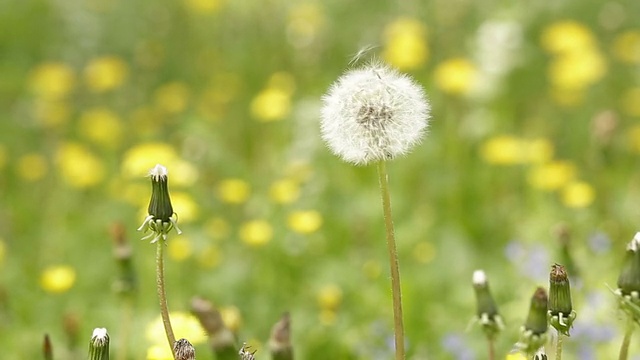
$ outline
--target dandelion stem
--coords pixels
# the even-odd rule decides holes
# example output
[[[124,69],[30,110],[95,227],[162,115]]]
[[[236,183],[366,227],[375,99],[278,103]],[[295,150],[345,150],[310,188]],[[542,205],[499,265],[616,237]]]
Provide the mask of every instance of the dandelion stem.
[[[168,342],[174,357],[175,358],[174,348],[175,338],[170,321],[167,304],[164,277],[164,262],[163,255],[165,243],[165,240],[161,238],[157,242],[156,260],[157,290],[159,301],[161,314]]]
[[[628,315],[627,326],[623,340],[620,350],[619,356],[619,360],[628,360],[628,351],[630,344],[632,334],[635,328],[634,320],[632,315]]]
[[[488,337],[488,359],[490,360],[494,360],[495,358],[495,345],[494,338],[492,337]]]
[[[378,162],[377,166],[378,170],[379,180],[386,230],[386,237],[389,255],[390,265],[392,294],[393,298],[395,348],[396,360],[405,360],[404,337],[404,331],[402,309],[401,294],[400,277],[398,260],[393,223],[392,218],[387,170],[385,160]]]
[[[562,356],[562,352],[563,340],[564,335],[559,331],[557,333],[556,351],[556,355],[555,359],[557,360],[561,360]]]
[[[126,360],[128,357],[128,347],[131,329],[131,322],[133,315],[133,299],[128,295],[124,301],[121,316],[121,332],[120,336],[121,338],[120,347],[117,358],[119,360]]]

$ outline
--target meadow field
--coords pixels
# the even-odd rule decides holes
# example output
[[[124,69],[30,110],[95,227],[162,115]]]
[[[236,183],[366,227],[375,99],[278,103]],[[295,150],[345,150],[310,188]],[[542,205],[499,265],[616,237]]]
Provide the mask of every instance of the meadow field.
[[[550,267],[556,262],[568,267],[577,317],[564,349],[565,359],[616,359],[626,323],[613,294],[628,244],[640,227],[640,1],[587,1],[408,0],[383,2],[348,0],[177,0],[6,0],[0,3],[0,237],[0,347],[3,359],[41,359],[43,335],[49,334],[56,359],[85,359],[92,329],[105,326],[110,333],[112,359],[171,359],[160,319],[155,287],[155,248],[136,231],[146,216],[151,190],[148,173],[157,163],[168,167],[170,194],[182,234],[169,233],[166,251],[166,288],[176,336],[190,339],[200,359],[214,359],[204,331],[190,312],[192,298],[199,296],[214,303],[240,346],[249,343],[258,360],[270,358],[267,344],[271,328],[286,311],[291,317],[291,339],[297,359],[393,359],[393,322],[385,228],[375,166],[354,166],[335,157],[322,142],[319,125],[323,96],[341,74],[379,60],[407,74],[423,87],[432,107],[427,135],[411,153],[387,163],[402,282],[407,359],[486,359],[486,340],[480,328],[468,325],[477,312],[471,279],[475,269],[484,269],[506,326],[496,341],[497,359],[525,359],[512,351],[537,286],[548,286]],[[124,273],[117,259],[118,237],[131,247],[133,270]],[[637,330],[630,349],[630,359],[640,359]]]

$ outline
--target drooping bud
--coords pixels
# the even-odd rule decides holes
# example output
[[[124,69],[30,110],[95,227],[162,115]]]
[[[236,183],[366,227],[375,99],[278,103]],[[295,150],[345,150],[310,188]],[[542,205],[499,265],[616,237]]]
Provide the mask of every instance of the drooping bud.
[[[293,360],[293,348],[291,342],[291,322],[289,313],[285,313],[282,317],[272,328],[269,342],[269,346],[272,357],[273,360]]]
[[[109,336],[105,328],[96,328],[93,332],[89,345],[89,360],[109,360]]]
[[[576,317],[576,314],[572,307],[570,284],[568,276],[564,266],[558,264],[554,264],[551,269],[550,276],[548,315],[550,324],[560,333],[569,336],[569,331]]]
[[[186,339],[182,338],[182,339],[177,340],[174,344],[173,348],[176,360],[196,360],[195,353],[195,349],[191,343]]]
[[[477,304],[477,319],[482,326],[484,331],[488,338],[492,339],[498,332],[504,328],[504,324],[500,315],[499,315],[497,306],[491,294],[488,281],[486,275],[483,270],[476,270],[473,274],[473,285],[476,296]]]
[[[547,342],[547,331],[548,327],[547,316],[547,309],[548,297],[545,289],[541,287],[538,287],[532,296],[528,315],[525,323],[520,330],[520,339],[516,346],[517,347],[528,354],[532,354]]]

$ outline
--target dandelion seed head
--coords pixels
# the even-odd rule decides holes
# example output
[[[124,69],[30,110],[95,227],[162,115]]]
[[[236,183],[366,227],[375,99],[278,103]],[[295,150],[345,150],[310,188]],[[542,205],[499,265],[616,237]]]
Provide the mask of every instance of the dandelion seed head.
[[[487,282],[487,278],[485,272],[482,270],[475,270],[473,274],[472,281],[474,285],[485,285]]]
[[[389,160],[405,154],[420,141],[428,125],[430,107],[423,89],[410,78],[383,64],[374,62],[362,68],[348,71],[335,82],[323,98],[323,106],[321,116],[321,133],[330,150],[345,161],[358,165],[364,165],[374,161]]]
[[[168,171],[167,168],[159,164],[156,165],[156,166],[149,171],[149,176],[155,181],[160,181],[160,179],[166,179],[168,175]]]

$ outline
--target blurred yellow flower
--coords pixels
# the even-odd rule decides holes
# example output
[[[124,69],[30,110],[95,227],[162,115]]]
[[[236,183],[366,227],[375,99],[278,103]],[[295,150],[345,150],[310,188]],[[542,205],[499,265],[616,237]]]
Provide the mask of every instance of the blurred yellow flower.
[[[640,64],[640,30],[630,30],[616,36],[613,42],[613,54],[620,61],[631,64]]]
[[[225,219],[218,217],[213,217],[207,221],[204,225],[204,227],[206,234],[215,240],[219,240],[224,239],[228,237],[230,233],[230,228],[229,224]]]
[[[240,239],[246,244],[250,246],[257,247],[262,246],[266,244],[272,239],[273,235],[273,229],[270,223],[265,220],[252,220],[244,223],[240,226],[239,233]]]
[[[105,171],[104,166],[101,160],[90,152],[90,150],[82,145],[75,143],[64,143],[58,150],[56,156],[56,163],[65,182],[74,187],[83,188],[94,186],[101,182],[105,175]]]
[[[174,260],[179,262],[183,261],[187,259],[192,255],[193,251],[191,240],[187,236],[182,235],[173,238],[167,242],[167,251],[170,258]]]
[[[314,232],[318,230],[322,224],[323,221],[322,216],[318,211],[312,210],[306,211],[295,211],[289,214],[287,221],[289,228],[296,232],[303,234],[309,234]]]
[[[626,115],[634,117],[640,117],[640,87],[634,87],[627,90],[623,95],[621,101],[622,105],[622,109]]]
[[[258,93],[251,103],[251,113],[254,118],[262,122],[268,122],[281,120],[288,116],[291,110],[291,102],[290,95],[284,89],[268,87]]]
[[[196,167],[189,163],[179,158],[175,149],[170,144],[153,142],[151,143],[144,143],[133,147],[125,152],[121,167],[122,174],[128,178],[141,178],[147,176],[150,169],[159,163],[163,164],[169,171],[169,178],[173,186],[190,186],[197,180],[199,173]]]
[[[627,133],[630,150],[636,152],[636,153],[640,153],[640,125],[634,125]]]
[[[240,310],[235,306],[228,306],[220,308],[220,313],[223,321],[226,327],[230,329],[231,331],[236,332],[239,330],[242,324],[242,316]]]
[[[480,150],[480,154],[484,161],[490,164],[499,165],[511,165],[522,164],[527,160],[526,145],[522,139],[509,135],[499,135],[489,139],[482,144]]]
[[[426,38],[426,28],[423,23],[415,19],[407,18],[400,18],[387,25],[384,31],[384,39],[385,47],[383,57],[389,64],[401,70],[412,70],[422,67],[428,59],[429,55]]]
[[[507,360],[527,360],[527,358],[523,353],[519,352],[513,352],[515,353],[511,353],[507,354],[506,359]]]
[[[279,204],[286,204],[294,202],[299,198],[300,194],[300,187],[297,181],[290,179],[281,179],[271,184],[269,191],[269,196],[272,201]]]
[[[323,28],[326,21],[323,9],[320,4],[312,2],[302,2],[298,3],[293,3],[288,15],[287,34],[288,41],[294,46],[299,48],[307,46],[314,42]]]
[[[317,294],[317,300],[319,307],[323,310],[336,311],[340,305],[342,301],[343,295],[341,288],[334,284],[328,284],[320,288]]]
[[[183,192],[170,192],[173,208],[178,217],[179,223],[186,223],[191,222],[198,219],[199,213],[199,207],[190,194]]]
[[[589,206],[593,202],[595,198],[595,191],[591,185],[585,182],[579,181],[575,181],[568,184],[562,189],[561,196],[562,201],[565,206],[572,208],[581,208]]]
[[[48,62],[39,65],[30,72],[29,79],[29,87],[36,95],[50,100],[59,99],[65,97],[73,90],[76,81],[76,77],[73,69],[65,63],[59,62]]]
[[[155,91],[155,106],[166,113],[174,115],[183,112],[187,107],[189,100],[189,89],[185,84],[178,82],[172,82],[162,86]]]
[[[120,87],[126,80],[128,76],[128,67],[124,60],[115,56],[103,56],[91,60],[86,66],[84,70],[84,79],[87,86],[91,91],[99,93],[109,91]]]
[[[413,255],[416,260],[417,261],[424,264],[430,263],[434,259],[436,254],[436,250],[435,246],[431,243],[427,241],[423,241],[416,244],[413,250]]]
[[[194,12],[202,14],[210,14],[216,12],[220,8],[222,4],[222,0],[185,0],[185,3],[188,9]]]
[[[46,268],[42,273],[40,279],[40,286],[46,291],[50,293],[62,293],[67,291],[74,285],[76,278],[76,272],[73,267],[66,265],[57,265]]]
[[[176,339],[185,338],[194,345],[202,344],[206,342],[207,338],[206,332],[202,327],[196,317],[189,313],[185,312],[176,311],[169,314],[174,334]],[[171,350],[168,346],[165,332],[161,316],[157,316],[153,321],[148,324],[145,330],[146,337],[150,344],[156,345],[160,345],[168,350],[168,357],[163,357],[166,353],[157,349],[147,352],[148,359],[167,360],[173,360]],[[152,355],[155,357],[150,357]]]
[[[116,147],[120,142],[122,138],[123,126],[118,116],[113,112],[106,108],[99,107],[86,110],[81,114],[78,125],[78,130],[81,136],[100,145],[112,148]]]
[[[18,175],[23,179],[30,182],[39,180],[43,178],[46,174],[48,170],[48,164],[46,158],[40,154],[34,153],[30,153],[22,156],[18,159],[17,168]]]
[[[225,179],[220,182],[217,187],[217,194],[221,201],[232,204],[241,204],[247,201],[250,195],[251,191],[249,183],[244,180],[237,178],[232,178],[228,179]]]
[[[575,167],[571,162],[565,161],[553,161],[548,163],[542,164],[535,167],[530,170],[528,176],[528,183],[535,188],[543,190],[556,190],[564,186],[574,179],[576,171]]]
[[[147,360],[173,360],[174,358],[170,347],[166,344],[153,344],[148,347],[146,357]]]
[[[587,48],[591,48],[595,42],[592,33],[588,27],[578,22],[569,20],[554,23],[550,25],[543,31],[541,39],[542,47],[548,52],[556,54],[561,54],[583,50]]]
[[[530,163],[544,163],[549,161],[553,158],[554,152],[554,145],[547,139],[543,138],[539,138],[527,142],[526,147],[527,158]]]
[[[198,262],[200,266],[207,269],[209,268],[213,268],[219,265],[221,260],[221,255],[220,251],[216,245],[210,245],[203,249],[202,251],[198,252]]]
[[[71,115],[71,107],[65,100],[51,100],[42,98],[35,100],[33,110],[35,119],[42,125],[46,127],[58,127],[67,123]]]
[[[477,70],[475,65],[467,59],[461,58],[455,58],[444,61],[436,67],[434,76],[436,84],[441,90],[447,93],[455,95],[459,95],[468,93],[474,87],[477,76]]]
[[[593,84],[603,78],[607,70],[606,62],[602,54],[597,49],[588,48],[586,49],[565,54],[554,58],[549,66],[548,75],[552,84],[557,87],[569,90],[580,89]]]

